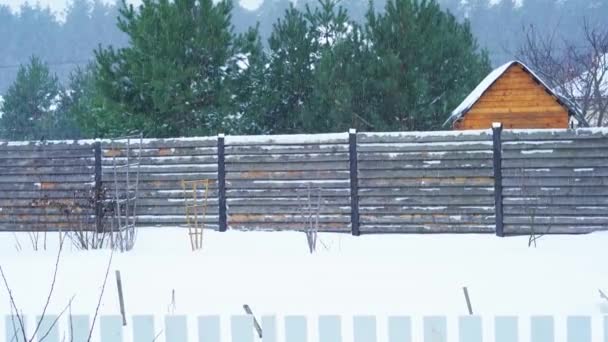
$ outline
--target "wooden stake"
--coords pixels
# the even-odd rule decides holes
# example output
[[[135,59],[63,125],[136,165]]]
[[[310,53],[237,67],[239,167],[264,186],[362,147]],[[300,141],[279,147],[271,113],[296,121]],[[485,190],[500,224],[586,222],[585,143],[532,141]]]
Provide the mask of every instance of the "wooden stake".
[[[120,272],[119,270],[116,270],[116,279],[118,292],[120,308],[121,313],[123,322],[123,326],[127,326],[126,318],[124,302],[122,287],[121,277]]]
[[[469,314],[469,315],[473,315],[472,305],[471,304],[469,296],[467,286],[463,287],[463,290],[467,306]]]
[[[243,307],[245,311],[247,314],[252,316],[253,318],[254,327],[256,330],[258,334],[259,338],[262,338],[262,331],[261,326],[260,326],[251,309],[246,303]]]

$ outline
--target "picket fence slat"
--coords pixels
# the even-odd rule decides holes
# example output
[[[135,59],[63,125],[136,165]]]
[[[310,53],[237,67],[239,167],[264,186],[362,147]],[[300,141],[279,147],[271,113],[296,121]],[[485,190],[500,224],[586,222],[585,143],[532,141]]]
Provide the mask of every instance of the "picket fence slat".
[[[262,326],[263,336],[262,341],[265,342],[276,342],[278,341],[277,332],[277,328],[276,317],[274,316],[263,316],[262,319]]]
[[[123,342],[122,318],[117,315],[109,315],[107,316],[100,316],[100,326],[101,342]]]
[[[5,318],[5,340],[8,342],[26,342],[27,336],[23,336],[23,330],[26,330],[27,328],[26,318],[19,319],[19,317],[14,315],[7,315]]]
[[[480,317],[474,316],[464,316],[459,318],[459,342],[482,342],[483,338],[482,327],[482,321]]]
[[[198,316],[198,342],[220,342],[220,316],[215,316],[208,315],[206,316]]]
[[[500,316],[495,318],[494,323],[495,338],[495,342],[518,342],[518,321],[517,317],[504,316]]]
[[[447,342],[447,321],[445,317],[435,316],[428,316],[423,319],[424,342]]]
[[[554,322],[553,317],[547,316],[535,316],[530,319],[530,342],[555,342],[554,327]]]
[[[355,316],[353,319],[353,328],[354,342],[376,342],[377,338],[376,325],[376,318],[373,316]]]
[[[59,335],[59,331],[57,325],[53,323],[59,318],[55,315],[46,315],[43,317],[36,317],[36,323],[38,327],[38,330],[36,334],[37,341],[52,342],[60,342]]]
[[[591,327],[591,321],[590,317],[582,316],[572,316],[567,318],[567,342],[592,342]]]
[[[232,342],[254,342],[254,334],[253,320],[251,316],[231,316],[231,328]]]
[[[342,342],[341,321],[341,317],[333,315],[331,316],[320,316],[318,320],[319,342]]]
[[[402,316],[392,316],[388,318],[388,342],[412,342],[411,320],[410,317]]]
[[[308,337],[307,328],[307,324],[306,317],[302,316],[285,316],[285,342],[307,342]]]
[[[182,315],[172,316],[170,315],[165,317],[165,336],[167,342],[188,342],[188,337],[187,330],[188,332],[187,321],[187,317]]]
[[[156,334],[154,328],[154,316],[150,315],[140,315],[136,316],[133,316],[132,320],[133,330],[133,342],[148,342],[152,341],[156,338]]]
[[[68,323],[72,340],[70,342],[88,342],[90,331],[90,319],[88,315],[75,315],[71,317]]]

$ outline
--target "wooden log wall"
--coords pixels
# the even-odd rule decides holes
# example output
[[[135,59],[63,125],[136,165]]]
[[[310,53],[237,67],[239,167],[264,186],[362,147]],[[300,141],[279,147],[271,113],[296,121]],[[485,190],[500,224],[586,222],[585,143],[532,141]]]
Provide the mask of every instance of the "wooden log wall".
[[[77,230],[83,227],[87,229],[94,228],[94,205],[91,200],[94,195],[94,142],[0,142],[0,230],[20,231],[64,230]]]
[[[234,229],[256,229],[301,230],[315,226],[321,231],[346,232],[350,231],[350,198],[348,134],[326,134],[324,135],[305,135],[254,137],[226,137],[225,155],[226,169],[226,191],[228,218],[228,227]]]
[[[185,203],[193,197],[191,191],[183,192],[181,180],[210,180],[205,221],[207,228],[221,228],[218,179],[223,179],[227,229],[302,230],[316,226],[321,231],[369,234],[388,233],[492,233],[496,232],[495,198],[502,204],[504,234],[582,233],[608,229],[608,129],[579,129],[575,130],[504,130],[500,140],[501,163],[494,164],[494,144],[492,130],[413,133],[357,133],[355,138],[347,133],[333,134],[276,136],[227,136],[223,141],[223,165],[218,158],[218,138],[144,139],[141,151],[137,216],[139,226],[186,226]],[[114,166],[125,164],[127,154],[126,141],[103,141],[0,143],[0,230],[53,230],[74,227],[75,218],[94,223],[95,208],[87,203],[95,189],[95,145],[101,146],[101,179],[107,198],[111,198],[115,187]],[[131,141],[130,162],[137,162],[138,142]],[[126,173],[119,167],[116,179],[119,186],[125,186]],[[66,220],[66,206],[76,205],[82,208]],[[501,165],[502,181],[495,185],[495,165]],[[204,202],[204,189],[197,191],[198,204]],[[218,163],[225,169],[224,177],[218,177]]]
[[[537,234],[556,233],[579,233],[608,229],[608,129],[581,129],[579,130],[564,130],[504,131],[502,135],[503,163],[503,188],[504,226],[506,234],[527,234],[534,230]]]
[[[199,181],[208,180],[209,186],[207,193],[207,207],[204,221],[208,228],[217,228],[218,222],[217,189],[217,138],[150,139],[144,139],[139,153],[139,139],[131,139],[129,143],[130,183],[134,185],[136,166],[138,154],[140,155],[137,212],[137,224],[144,226],[166,226],[187,225],[186,202],[193,204],[195,192],[191,183],[186,184],[190,190],[183,192],[182,181]],[[115,188],[119,188],[119,194],[126,193],[126,167],[119,167],[127,163],[127,140],[114,141],[102,141],[102,179],[108,197],[114,196]],[[203,206],[205,201],[205,188],[199,184],[196,193],[196,204]],[[199,220],[204,217],[199,211]],[[113,174],[116,168],[116,182]]]
[[[495,226],[494,215],[493,168],[492,134],[488,131],[413,133],[363,133],[358,135],[359,195],[360,226],[362,233],[481,233],[494,232]]]

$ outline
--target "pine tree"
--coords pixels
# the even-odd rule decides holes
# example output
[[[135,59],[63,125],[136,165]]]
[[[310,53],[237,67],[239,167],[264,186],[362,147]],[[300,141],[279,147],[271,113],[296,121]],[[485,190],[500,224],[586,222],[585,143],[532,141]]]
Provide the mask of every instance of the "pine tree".
[[[61,135],[63,121],[59,111],[62,92],[56,75],[50,73],[48,66],[36,57],[31,57],[29,64],[20,66],[15,81],[9,88],[4,97],[4,102],[0,110],[3,114],[0,120],[0,134],[3,138],[11,140],[34,140],[54,138]]]
[[[213,0],[144,0],[138,10],[123,3],[118,27],[129,36],[130,46],[119,49],[111,48],[96,50],[97,76],[97,87],[109,103],[108,108],[116,111],[114,116],[121,118],[113,126],[122,128],[126,132],[137,130],[154,137],[211,134],[223,129],[224,115],[221,110],[231,99],[230,89],[224,87],[224,81],[234,69],[228,68],[228,64],[235,54],[234,39],[230,23],[231,1],[223,0],[214,5]]]

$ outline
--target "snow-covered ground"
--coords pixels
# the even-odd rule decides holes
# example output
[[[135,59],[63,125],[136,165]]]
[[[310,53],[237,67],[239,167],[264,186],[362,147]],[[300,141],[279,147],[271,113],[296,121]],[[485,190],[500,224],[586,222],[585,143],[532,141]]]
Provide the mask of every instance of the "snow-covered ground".
[[[192,253],[186,230],[177,228],[139,230],[135,249],[128,253],[114,253],[101,311],[105,314],[119,314],[114,271],[121,270],[127,314],[243,314],[242,304],[249,304],[256,314],[352,315],[357,314],[462,315],[467,313],[462,287],[467,285],[475,314],[486,316],[498,314],[599,315],[608,313],[608,301],[599,297],[599,288],[608,293],[608,233],[577,236],[546,236],[539,239],[536,248],[528,247],[528,237],[500,238],[490,235],[384,235],[353,237],[349,235],[320,234],[317,254],[309,254],[304,233],[290,232],[205,232],[204,250]],[[0,233],[0,261],[20,309],[27,314],[38,314],[42,309],[52,277],[56,252],[51,246],[45,251],[31,251],[28,234]],[[61,257],[57,281],[49,312],[59,312],[74,295],[73,313],[93,314],[110,255],[109,251],[77,251],[67,246]],[[10,313],[9,299],[3,285],[0,289],[0,315]],[[23,250],[17,252],[17,239]],[[171,306],[173,292],[176,302]]]

